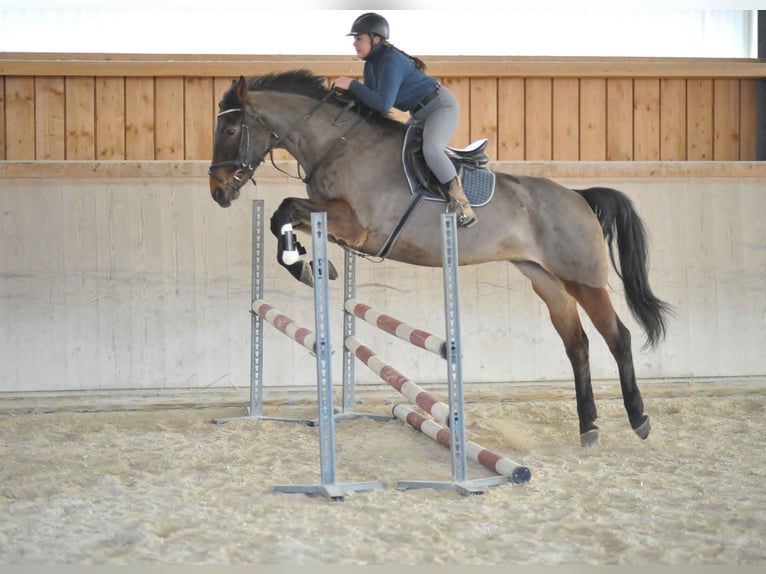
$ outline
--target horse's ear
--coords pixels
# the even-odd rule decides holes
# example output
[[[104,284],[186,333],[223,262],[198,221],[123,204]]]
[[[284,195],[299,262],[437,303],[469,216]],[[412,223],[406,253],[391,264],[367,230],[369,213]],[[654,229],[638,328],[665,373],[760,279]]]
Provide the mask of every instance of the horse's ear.
[[[248,89],[247,82],[244,76],[240,76],[239,80],[237,81],[236,90],[237,97],[240,103],[246,101],[248,94]]]

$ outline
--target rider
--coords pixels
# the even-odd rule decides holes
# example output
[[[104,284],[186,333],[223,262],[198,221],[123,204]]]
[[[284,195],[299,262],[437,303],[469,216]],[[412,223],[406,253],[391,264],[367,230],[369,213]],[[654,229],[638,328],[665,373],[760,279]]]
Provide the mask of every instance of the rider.
[[[392,107],[411,113],[408,123],[423,125],[423,152],[426,163],[437,178],[449,197],[450,209],[455,212],[460,226],[469,227],[476,223],[476,215],[464,193],[460,179],[454,166],[444,151],[457,127],[460,112],[458,101],[448,89],[426,74],[424,61],[403,52],[388,42],[389,28],[387,20],[379,14],[370,12],[361,15],[353,22],[349,36],[354,36],[354,46],[358,56],[365,61],[362,83],[346,76],[336,78],[335,87],[348,91],[356,98],[369,107],[382,113],[388,113]]]

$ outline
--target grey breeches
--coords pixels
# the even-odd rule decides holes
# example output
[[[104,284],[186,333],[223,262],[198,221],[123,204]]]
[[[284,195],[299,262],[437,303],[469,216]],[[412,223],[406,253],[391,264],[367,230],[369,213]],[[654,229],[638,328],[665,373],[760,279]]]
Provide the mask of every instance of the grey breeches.
[[[411,115],[409,123],[421,125],[424,133],[423,154],[427,164],[442,184],[446,184],[456,177],[456,170],[444,151],[448,145],[458,125],[460,112],[459,104],[455,95],[442,85],[437,97],[421,110]]]

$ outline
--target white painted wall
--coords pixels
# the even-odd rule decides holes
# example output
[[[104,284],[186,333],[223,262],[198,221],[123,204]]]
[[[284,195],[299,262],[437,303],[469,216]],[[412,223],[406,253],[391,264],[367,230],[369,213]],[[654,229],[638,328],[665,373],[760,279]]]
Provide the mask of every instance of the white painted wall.
[[[261,182],[226,211],[211,202],[204,178],[83,180],[0,179],[0,391],[198,388],[246,387],[249,383],[251,198],[265,198],[267,218],[285,195],[302,195],[301,185]],[[626,310],[618,277],[611,276],[615,305],[634,335],[636,368],[639,378],[764,376],[766,368],[766,228],[762,225],[766,207],[763,178],[655,179],[560,181],[571,186],[607,184],[627,191],[645,219],[651,238],[651,280],[656,293],[679,308],[665,343],[655,350],[640,350],[644,337]],[[465,382],[570,380],[569,365],[545,310],[524,279],[510,264],[496,263],[459,270]],[[419,269],[389,261],[378,264],[361,261],[357,268],[359,298],[418,327],[444,335],[441,269]],[[309,353],[266,325],[266,384],[274,386],[312,385],[315,366]],[[445,381],[446,369],[439,359],[359,323],[357,333],[407,376],[421,383]],[[269,234],[266,246],[266,300],[313,329],[312,291],[293,280],[274,260],[275,243]],[[591,339],[592,372],[595,379],[614,379],[617,371],[603,343],[586,319],[584,324]],[[331,283],[333,345],[340,345],[342,284]],[[357,365],[361,383],[378,382],[362,364]],[[330,257],[342,268],[342,251],[330,245]],[[338,381],[341,373],[339,350],[332,365]]]

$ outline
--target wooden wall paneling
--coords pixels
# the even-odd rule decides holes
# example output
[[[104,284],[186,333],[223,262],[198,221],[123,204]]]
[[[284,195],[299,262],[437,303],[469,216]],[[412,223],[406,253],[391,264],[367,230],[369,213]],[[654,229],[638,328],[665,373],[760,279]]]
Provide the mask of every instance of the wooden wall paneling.
[[[552,159],[552,78],[528,78],[526,81],[525,100],[526,118],[525,122],[526,142],[525,159],[533,161]]]
[[[500,161],[523,160],[525,152],[525,83],[523,78],[499,78],[498,85],[498,148],[496,160]]]
[[[95,79],[91,77],[68,77],[65,82],[66,122],[66,159],[71,160],[95,160]]]
[[[686,79],[660,79],[660,161],[684,161],[687,157],[687,118],[686,114],[687,104],[687,90]]]
[[[127,160],[155,160],[155,82],[153,78],[147,78],[127,77],[125,81],[125,154]]]
[[[622,78],[609,78],[607,82],[607,140],[606,159],[616,161],[629,161],[633,159],[633,145],[634,137],[633,114],[634,105],[633,80]]]
[[[126,160],[126,126],[125,79],[121,77],[97,77],[96,85],[96,160]]]
[[[660,79],[645,78],[634,79],[634,115],[633,119],[634,131],[634,154],[633,159],[637,161],[656,161],[660,159]]]
[[[602,161],[606,159],[606,81],[601,78],[583,78],[580,82],[580,161]]]
[[[6,160],[35,160],[35,146],[34,137],[35,133],[34,90],[35,81],[32,77],[21,76],[17,77],[5,77],[5,108]]]
[[[6,143],[7,135],[5,132],[5,115],[6,111],[5,100],[5,77],[0,75],[0,161],[6,160]]]
[[[488,138],[487,153],[492,158],[497,158],[497,114],[498,102],[496,78],[473,78],[470,82],[470,140],[474,141],[483,138]]]
[[[738,160],[740,156],[739,150],[740,136],[739,130],[740,110],[740,90],[739,81],[735,79],[715,79],[713,85],[714,92],[713,109],[713,159],[719,161]]]
[[[553,83],[552,119],[553,123],[552,160],[579,160],[580,150],[579,140],[580,110],[579,82],[577,78],[554,78]]]
[[[155,85],[155,158],[159,160],[183,160],[185,153],[184,122],[184,79],[179,77],[170,77],[166,78],[156,78]]]
[[[756,161],[756,144],[757,140],[756,129],[756,80],[740,80],[740,117],[739,122],[740,144],[740,154],[738,159],[742,161]]]
[[[457,147],[462,147],[470,143],[471,131],[471,121],[470,110],[471,104],[470,95],[470,82],[468,78],[441,78],[441,83],[451,90],[457,99],[460,107],[460,118],[458,126],[449,145]]]
[[[211,111],[214,107],[213,82],[212,78],[199,78],[191,77],[185,79],[185,135],[186,139],[185,154],[185,160],[209,160],[212,156],[212,147],[214,132],[214,123]]]
[[[218,77],[214,79],[213,92],[213,104],[212,113],[213,123],[213,137],[214,139],[217,116],[219,109],[218,105],[226,91],[231,88],[233,79],[228,77]],[[212,143],[211,145],[211,153],[209,158],[205,158],[212,160]]]
[[[215,77],[213,87],[214,96],[213,94],[214,104],[214,114],[218,114],[218,105],[224,94],[227,90],[231,88],[233,79],[228,77]]]
[[[35,159],[40,160],[66,160],[66,153],[65,146],[66,142],[65,101],[65,82],[63,77],[46,77],[38,77],[35,82]]]
[[[652,161],[721,160],[754,160],[755,84],[765,75],[763,63],[721,59],[626,59],[570,58],[516,59],[440,57],[432,62],[437,77],[455,93],[461,106],[460,122],[450,145],[461,146],[478,137],[488,137],[490,158],[501,160],[554,159],[568,161],[631,160]],[[0,159],[11,160],[200,160],[212,155],[212,137],[217,101],[245,65],[259,73],[309,65],[305,59],[260,56],[254,60],[232,57],[216,58],[181,55],[172,61],[157,56],[123,55],[116,59],[102,55],[0,54]],[[362,66],[352,58],[318,59],[316,70],[330,83],[340,75],[360,76]],[[191,110],[197,106],[211,109],[197,117]],[[279,149],[275,159],[293,159]],[[406,121],[408,114],[394,114],[395,119]]]
[[[713,160],[713,79],[688,79],[687,84],[687,160],[691,161],[700,160]]]

